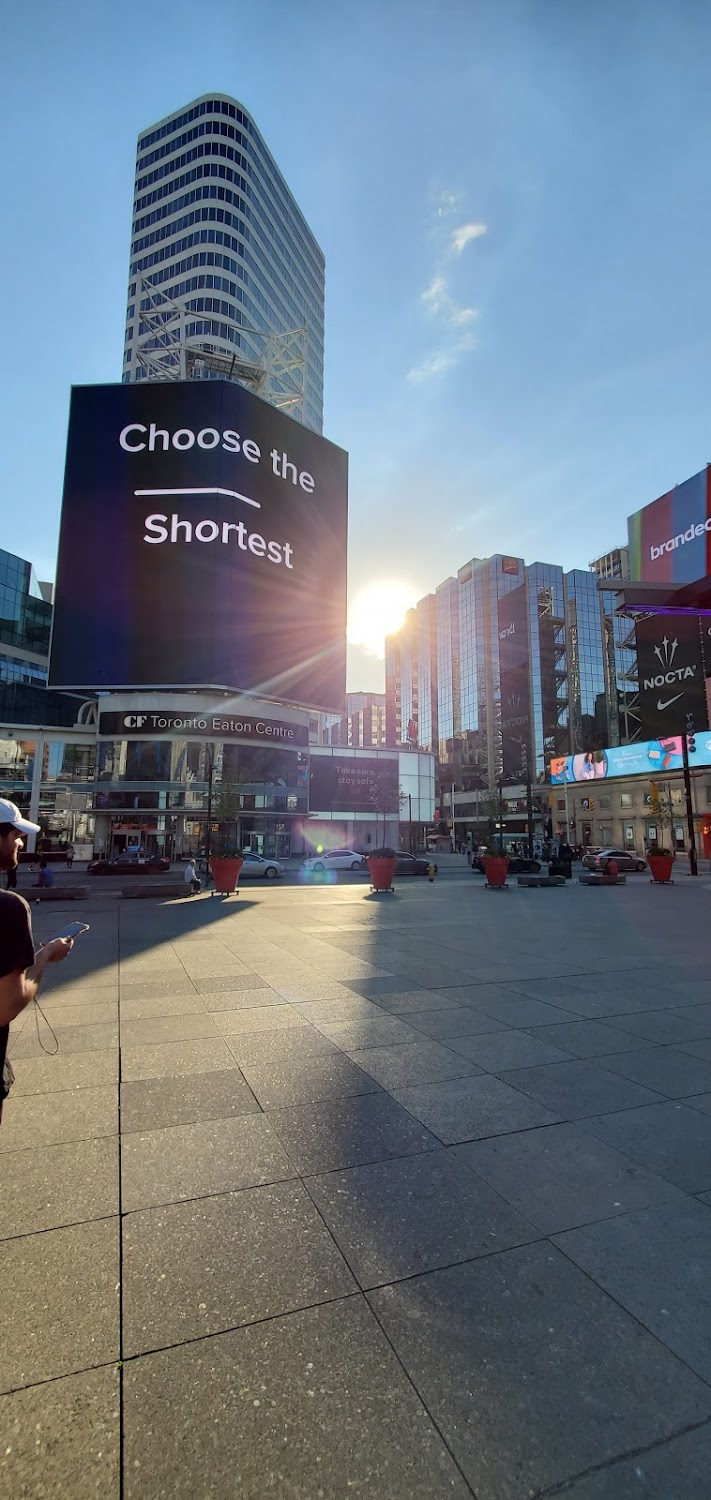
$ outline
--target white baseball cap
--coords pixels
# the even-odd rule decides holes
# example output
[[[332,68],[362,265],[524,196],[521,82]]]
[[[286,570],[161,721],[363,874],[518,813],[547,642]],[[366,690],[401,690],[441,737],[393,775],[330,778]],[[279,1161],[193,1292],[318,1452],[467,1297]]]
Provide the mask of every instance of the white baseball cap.
[[[23,817],[16,804],[8,800],[0,799],[0,825],[9,824],[24,834],[37,833],[41,831],[40,826]]]

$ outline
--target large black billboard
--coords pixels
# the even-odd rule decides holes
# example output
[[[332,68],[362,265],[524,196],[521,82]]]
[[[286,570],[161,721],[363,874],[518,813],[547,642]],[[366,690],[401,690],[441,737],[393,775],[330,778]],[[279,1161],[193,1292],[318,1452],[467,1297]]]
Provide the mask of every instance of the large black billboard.
[[[66,689],[213,688],[252,692],[336,711],[342,708],[345,686],[345,620],[347,519],[347,454],[238,385],[223,381],[186,382],[77,387],[72,392],[50,667],[49,685]]]
[[[660,736],[676,736],[684,733],[687,714],[692,713],[696,730],[708,729],[708,715],[699,617],[695,616],[672,616],[654,615],[637,621],[636,630],[641,730],[643,738],[650,739]]]
[[[498,603],[499,666],[501,709],[502,756],[504,776],[520,776],[524,765],[524,745],[533,771],[531,756],[530,659],[526,588],[525,584],[500,597]]]
[[[336,756],[312,756],[310,769],[309,806],[311,811],[358,812],[377,814],[398,814],[400,810],[397,757],[368,760]]]

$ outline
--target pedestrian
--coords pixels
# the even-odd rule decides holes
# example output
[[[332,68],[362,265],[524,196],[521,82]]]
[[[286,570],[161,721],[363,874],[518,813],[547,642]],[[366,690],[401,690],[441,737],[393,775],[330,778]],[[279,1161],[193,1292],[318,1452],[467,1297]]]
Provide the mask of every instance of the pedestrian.
[[[75,851],[73,846],[70,842],[66,847],[66,861],[67,867],[71,870],[75,856]]]
[[[7,869],[6,876],[6,889],[13,890],[17,888],[17,868],[15,867],[11,869]]]
[[[38,880],[33,882],[32,889],[39,888],[51,888],[54,884],[54,872],[50,867],[46,858],[40,859]]]
[[[0,891],[0,1121],[2,1117],[2,1106],[13,1081],[12,1070],[7,1059],[7,1048],[10,1024],[35,997],[48,965],[63,960],[72,948],[72,939],[55,938],[35,952],[33,939],[30,909],[24,898],[12,890]],[[0,870],[16,870],[19,852],[23,847],[24,835],[39,832],[39,827],[23,818],[17,806],[8,800],[0,799]]]
[[[198,894],[201,890],[201,882],[198,876],[194,860],[191,856],[186,865],[183,878],[186,885],[190,885],[191,889],[191,894]]]

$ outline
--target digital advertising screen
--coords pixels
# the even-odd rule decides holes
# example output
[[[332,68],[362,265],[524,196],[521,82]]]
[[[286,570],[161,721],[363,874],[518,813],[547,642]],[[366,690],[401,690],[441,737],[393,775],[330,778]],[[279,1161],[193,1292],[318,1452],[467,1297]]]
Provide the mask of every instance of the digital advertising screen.
[[[682,736],[662,736],[647,741],[554,759],[550,763],[550,779],[552,785],[591,782],[613,778],[643,775],[652,778],[658,773],[683,769]],[[695,733],[695,748],[689,752],[690,769],[711,766],[711,732]]]
[[[354,812],[374,813],[383,811],[383,804],[388,803],[387,811],[395,813],[399,811],[398,792],[398,758],[373,760],[311,755],[309,805],[311,811]]]
[[[636,581],[682,584],[696,581],[711,573],[711,465],[632,515],[628,519],[628,537],[630,557],[630,577]]]
[[[72,392],[58,560],[49,684],[61,689],[214,688],[249,692],[332,711],[342,710],[345,690],[347,504],[347,453],[233,382],[196,381],[76,387]]]

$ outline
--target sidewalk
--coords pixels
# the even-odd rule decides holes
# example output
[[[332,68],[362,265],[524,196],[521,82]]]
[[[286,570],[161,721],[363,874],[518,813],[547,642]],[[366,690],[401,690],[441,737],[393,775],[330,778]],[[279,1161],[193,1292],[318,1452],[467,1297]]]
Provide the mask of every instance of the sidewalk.
[[[643,876],[618,889],[487,892],[480,881],[400,881],[394,896],[371,897],[362,885],[246,887],[239,896],[170,903],[89,899],[80,913],[92,926],[48,985],[41,1003],[61,1046],[55,1057],[42,1050],[33,1013],[15,1023],[10,1046],[18,1080],[0,1129],[0,1271],[4,1295],[0,1365],[0,1488],[7,1497],[119,1500],[343,1500],[352,1495],[377,1500],[525,1500],[554,1493],[568,1500],[708,1500],[711,1456],[711,1000],[708,958],[709,880],[656,888]],[[63,907],[35,910],[37,938],[56,930]]]

